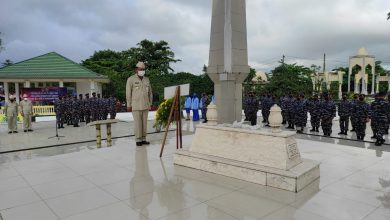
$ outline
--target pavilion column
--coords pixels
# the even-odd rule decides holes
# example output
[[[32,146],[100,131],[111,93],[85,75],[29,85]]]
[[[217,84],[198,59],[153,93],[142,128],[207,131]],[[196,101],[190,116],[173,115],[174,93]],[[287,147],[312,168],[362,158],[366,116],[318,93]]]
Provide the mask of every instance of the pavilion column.
[[[342,83],[339,82],[339,98],[341,101],[342,95]]]
[[[64,81],[60,80],[62,81],[59,81],[59,87],[62,88],[64,87]]]
[[[27,88],[31,88],[31,84],[30,81],[25,81],[24,85],[25,83],[25,86],[23,87]]]
[[[95,81],[90,81],[90,94],[93,94],[91,93],[96,92],[95,89],[96,91]]]
[[[376,86],[377,84],[376,88],[374,87],[374,93],[379,92],[379,83],[380,77],[379,73],[378,75],[376,75],[375,68],[375,63],[372,67],[372,73],[374,78],[375,75]],[[374,81],[373,84],[374,85]]]
[[[8,82],[4,82],[4,89],[5,101],[8,102],[9,100],[9,86]]]
[[[38,82],[34,82],[34,87],[37,88],[39,87],[39,83]]]
[[[20,93],[19,84],[17,81],[15,84],[15,90],[16,102],[19,103],[20,101]]]
[[[350,64],[348,74],[348,88],[347,92],[349,93],[350,91],[350,87],[351,89],[350,85],[351,87],[350,82],[350,78],[352,74],[352,68]],[[356,87],[356,84],[355,85]]]

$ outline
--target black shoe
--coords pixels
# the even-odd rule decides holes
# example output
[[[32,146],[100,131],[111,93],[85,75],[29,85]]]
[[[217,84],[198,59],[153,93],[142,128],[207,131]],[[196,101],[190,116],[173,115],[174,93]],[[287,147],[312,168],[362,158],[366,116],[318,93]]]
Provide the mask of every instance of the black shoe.
[[[18,131],[13,131],[13,133],[18,133]]]
[[[316,127],[315,132],[319,132],[319,128],[317,128]]]
[[[353,132],[357,131],[353,128],[353,129],[349,131]]]
[[[347,135],[347,131],[346,132],[345,130],[344,135]]]
[[[9,131],[8,134],[11,134],[12,132],[13,131]]]
[[[149,145],[151,143],[147,141],[142,141],[141,144],[145,145]]]
[[[32,132],[33,130],[32,129],[28,129],[28,132]]]
[[[27,132],[27,130],[24,130],[24,132]]]
[[[345,133],[341,131],[341,132],[338,133],[338,135],[343,135]]]
[[[136,142],[136,146],[142,146],[142,143],[144,142]]]
[[[72,127],[81,127],[79,125],[75,125]]]
[[[315,132],[316,130],[314,128],[309,131],[311,132]]]
[[[376,137],[376,135],[374,135],[370,138],[373,139],[377,138]]]
[[[378,140],[375,142],[375,146],[381,146],[382,145],[382,141],[380,140]]]
[[[304,132],[301,130],[297,130],[296,133],[301,134]]]

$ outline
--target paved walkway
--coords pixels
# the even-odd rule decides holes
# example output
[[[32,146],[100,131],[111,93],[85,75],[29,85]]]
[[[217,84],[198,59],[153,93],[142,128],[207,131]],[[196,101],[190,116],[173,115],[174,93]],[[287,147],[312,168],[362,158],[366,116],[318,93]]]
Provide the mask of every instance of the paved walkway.
[[[370,219],[375,220],[390,219],[390,153],[382,152],[379,156],[375,150],[309,140],[297,139],[298,144],[302,157],[321,161],[321,178],[303,191],[297,194],[286,191],[245,182],[213,174],[173,165],[172,155],[175,150],[175,138],[171,135],[162,160],[158,157],[162,135],[158,134],[150,137],[152,146],[136,147],[133,138],[123,138],[115,140],[114,147],[89,150],[87,146],[78,152],[39,157],[28,160],[7,162],[0,164],[0,212],[4,220],[25,219],[33,220],[52,219],[82,220],[133,219],[270,219]],[[186,147],[190,145],[193,135],[187,135],[183,138]]]

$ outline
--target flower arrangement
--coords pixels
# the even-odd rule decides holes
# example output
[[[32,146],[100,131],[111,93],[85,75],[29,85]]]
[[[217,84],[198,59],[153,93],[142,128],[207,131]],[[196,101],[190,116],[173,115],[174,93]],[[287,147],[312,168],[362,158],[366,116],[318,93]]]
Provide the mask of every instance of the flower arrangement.
[[[153,127],[158,129],[165,128],[168,126],[168,122],[169,116],[173,102],[173,97],[162,102],[159,106],[156,113],[155,123],[154,123]]]

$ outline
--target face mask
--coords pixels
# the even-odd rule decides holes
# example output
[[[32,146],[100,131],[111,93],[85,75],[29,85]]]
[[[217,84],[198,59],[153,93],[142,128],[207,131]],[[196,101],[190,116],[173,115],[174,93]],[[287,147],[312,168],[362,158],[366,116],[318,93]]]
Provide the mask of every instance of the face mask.
[[[142,76],[141,77],[145,75],[145,71],[138,71],[138,76]]]

